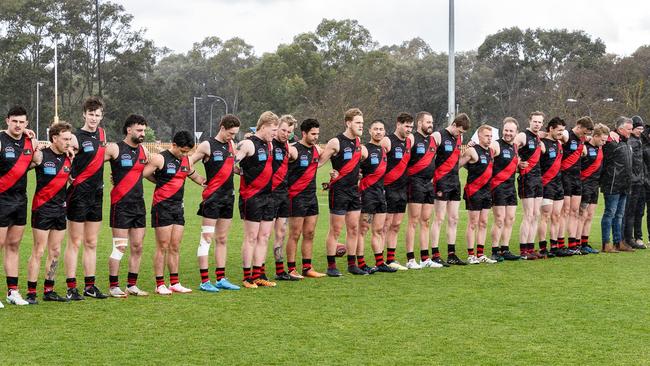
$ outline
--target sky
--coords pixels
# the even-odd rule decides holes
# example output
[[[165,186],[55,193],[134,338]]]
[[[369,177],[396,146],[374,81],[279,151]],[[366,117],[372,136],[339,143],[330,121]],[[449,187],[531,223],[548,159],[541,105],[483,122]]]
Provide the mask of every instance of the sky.
[[[380,46],[398,44],[416,37],[424,39],[434,51],[448,51],[448,0],[402,0],[396,1],[344,0],[110,0],[123,5],[126,11],[134,16],[133,27],[146,29],[146,36],[158,46],[165,46],[178,53],[184,53],[191,49],[193,43],[202,41],[205,37],[216,36],[224,40],[234,37],[240,37],[253,46],[256,55],[275,51],[278,45],[292,42],[294,35],[314,30],[323,18],[334,19],[355,19],[370,31],[373,38]],[[520,0],[494,0],[490,1],[455,0],[455,47],[457,51],[477,50],[486,36],[508,27],[583,30],[594,38],[600,38],[607,45],[607,52],[625,56],[630,55],[641,45],[650,44],[650,2],[637,0],[606,1],[602,0],[542,0],[538,1]]]

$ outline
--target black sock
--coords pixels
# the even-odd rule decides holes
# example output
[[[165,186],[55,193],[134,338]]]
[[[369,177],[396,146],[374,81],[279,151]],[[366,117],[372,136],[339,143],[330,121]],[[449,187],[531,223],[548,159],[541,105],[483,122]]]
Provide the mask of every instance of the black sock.
[[[407,257],[407,261],[409,261],[415,258],[414,253],[415,252],[407,252],[406,255]]]
[[[454,254],[455,252],[455,244],[448,244],[448,255],[450,254]]]
[[[497,246],[493,246],[491,249],[492,256],[493,255],[498,255],[499,251],[500,248]]]
[[[509,250],[509,245],[502,245],[500,246],[501,252],[508,252]]]

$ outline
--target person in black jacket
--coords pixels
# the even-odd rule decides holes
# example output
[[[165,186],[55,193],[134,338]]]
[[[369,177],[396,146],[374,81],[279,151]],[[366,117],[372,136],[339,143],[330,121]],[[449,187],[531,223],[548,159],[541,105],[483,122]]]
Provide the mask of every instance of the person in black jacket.
[[[644,170],[644,177],[643,181],[645,197],[645,204],[643,204],[641,210],[645,210],[646,205],[648,208],[648,215],[646,215],[647,227],[650,231],[650,125],[645,124],[643,132],[641,136],[643,154]],[[639,116],[633,116],[633,121],[637,120],[643,124],[643,119]],[[644,247],[646,246],[644,243]]]
[[[628,142],[632,150],[631,190],[627,200],[624,219],[624,239],[627,244],[635,249],[645,249],[642,238],[642,221],[645,203],[644,173],[643,150],[641,135],[644,130],[644,124],[640,117],[636,116],[632,118],[633,124],[633,130]]]
[[[603,246],[602,251],[606,253],[615,253],[619,251],[634,251],[623,241],[621,229],[622,221],[625,210],[626,201],[631,185],[632,157],[632,150],[627,142],[633,130],[632,120],[622,116],[617,118],[615,124],[616,128],[615,132],[611,132],[608,140],[603,148],[604,161],[600,181],[600,185],[605,201],[605,208],[601,222],[601,229]],[[617,246],[612,245],[610,238],[611,232],[613,241]]]

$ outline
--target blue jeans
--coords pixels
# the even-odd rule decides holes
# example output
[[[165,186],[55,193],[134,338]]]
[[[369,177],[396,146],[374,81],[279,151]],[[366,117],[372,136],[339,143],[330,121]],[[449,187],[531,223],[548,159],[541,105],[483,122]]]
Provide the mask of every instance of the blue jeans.
[[[622,241],[622,222],[625,212],[625,208],[627,196],[626,194],[604,194],[605,204],[604,214],[601,220],[602,239],[602,243],[610,243],[610,232],[612,233],[613,243],[616,244]]]

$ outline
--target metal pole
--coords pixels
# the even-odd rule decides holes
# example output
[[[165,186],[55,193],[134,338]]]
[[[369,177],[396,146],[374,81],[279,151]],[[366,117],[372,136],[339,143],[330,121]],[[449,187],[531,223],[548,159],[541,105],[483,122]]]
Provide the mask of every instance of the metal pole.
[[[197,128],[196,107],[196,100],[200,100],[204,98],[201,97],[193,97],[193,111],[194,119],[193,117],[194,123],[193,131],[194,133],[195,142],[199,140],[197,138],[196,136]]]
[[[453,121],[455,117],[455,62],[454,39],[454,0],[449,0],[449,43],[448,76],[448,106],[449,122]]]
[[[54,51],[54,123],[58,123],[59,118],[58,117],[58,49],[57,41],[55,38]]]
[[[36,91],[37,95],[36,102],[36,137],[38,141],[39,136],[39,132],[40,112],[40,86],[43,85],[41,82],[37,82],[36,85]]]
[[[101,72],[100,53],[101,49],[100,36],[100,31],[99,8],[99,0],[95,0],[96,10],[96,26],[97,58],[97,66],[98,88],[98,93],[101,98],[102,95],[102,87]]]
[[[209,135],[210,137],[214,136],[212,134],[212,126],[213,114],[213,110],[214,102],[212,102],[210,108],[210,120]]]

